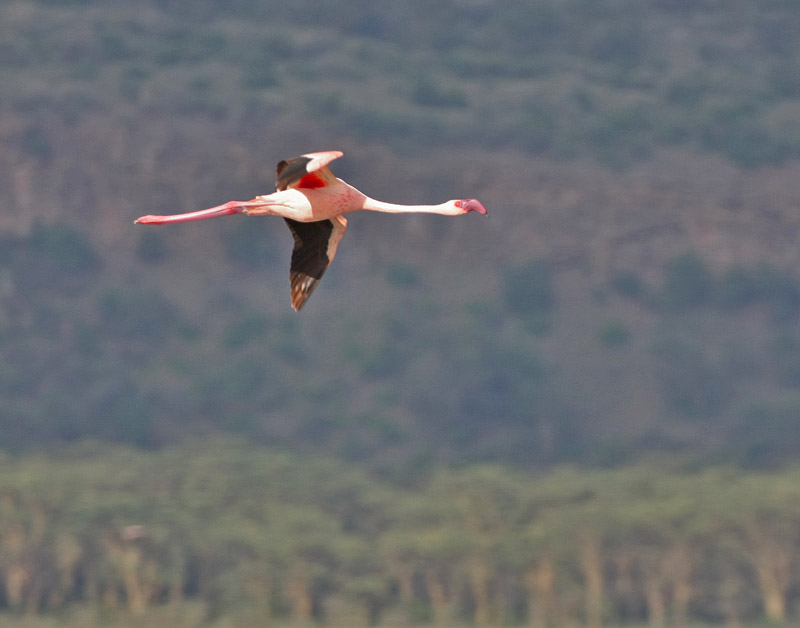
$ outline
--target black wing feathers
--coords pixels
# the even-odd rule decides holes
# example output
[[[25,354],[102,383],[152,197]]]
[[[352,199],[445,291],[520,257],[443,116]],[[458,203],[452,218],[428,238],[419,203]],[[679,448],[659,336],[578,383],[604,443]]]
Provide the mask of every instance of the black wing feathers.
[[[287,189],[297,182],[303,177],[308,174],[307,166],[311,159],[307,157],[299,157],[288,160],[283,160],[277,164],[277,174],[276,187],[277,191],[282,191]]]
[[[295,310],[299,310],[313,291],[330,263],[327,253],[330,240],[334,225],[330,220],[326,220],[311,222],[301,222],[284,218],[294,237],[294,247],[291,260],[290,274],[292,305]]]

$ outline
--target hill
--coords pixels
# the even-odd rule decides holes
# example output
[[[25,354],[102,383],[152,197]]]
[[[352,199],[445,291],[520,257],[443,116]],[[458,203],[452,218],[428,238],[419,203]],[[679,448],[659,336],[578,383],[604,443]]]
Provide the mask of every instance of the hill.
[[[658,452],[766,464],[796,455],[800,346],[797,234],[798,108],[796,9],[782,2],[687,3],[671,0],[593,5],[565,0],[501,9],[480,0],[378,7],[372,4],[146,1],[134,7],[122,2],[19,0],[0,7],[0,147],[2,252],[0,256],[0,446],[11,450],[90,437],[156,447],[199,434],[234,431],[258,442],[406,471],[438,461],[491,460],[534,466],[569,460],[602,465]],[[355,215],[336,262],[301,317],[288,310],[286,272],[291,242],[281,221],[233,219],[152,231],[130,224],[140,214],[194,209],[270,190],[274,160],[327,147],[346,151],[335,173],[375,196],[404,203],[476,195],[491,209],[489,220]]]

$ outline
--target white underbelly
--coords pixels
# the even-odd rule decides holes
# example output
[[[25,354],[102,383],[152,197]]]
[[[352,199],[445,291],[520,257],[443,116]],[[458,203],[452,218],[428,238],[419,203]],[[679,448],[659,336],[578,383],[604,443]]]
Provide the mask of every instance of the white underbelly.
[[[359,209],[363,206],[363,195],[357,190],[346,184],[314,189],[290,189],[257,198],[265,202],[265,207],[247,213],[254,214],[269,214],[281,216],[302,222],[310,222],[328,219]]]

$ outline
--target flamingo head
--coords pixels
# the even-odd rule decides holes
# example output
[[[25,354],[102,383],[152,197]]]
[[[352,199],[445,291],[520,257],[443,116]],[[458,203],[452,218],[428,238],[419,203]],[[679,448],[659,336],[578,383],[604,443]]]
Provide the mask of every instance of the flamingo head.
[[[484,205],[478,199],[458,199],[453,202],[456,208],[460,210],[463,213],[468,213],[473,211],[485,215],[489,215]]]

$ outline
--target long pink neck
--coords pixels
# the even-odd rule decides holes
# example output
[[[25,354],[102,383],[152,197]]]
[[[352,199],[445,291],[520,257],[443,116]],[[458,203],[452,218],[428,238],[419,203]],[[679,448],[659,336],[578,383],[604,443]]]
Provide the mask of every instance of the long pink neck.
[[[362,209],[390,213],[430,213],[446,215],[456,215],[462,212],[451,202],[447,202],[435,205],[406,205],[389,203],[366,197]]]

